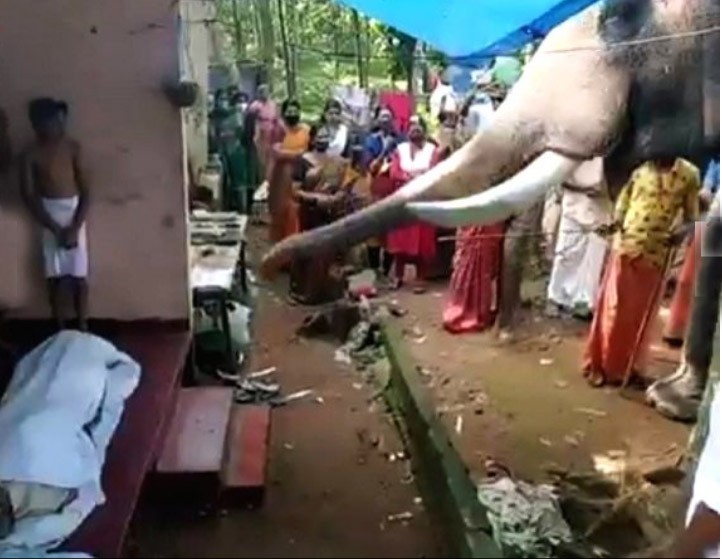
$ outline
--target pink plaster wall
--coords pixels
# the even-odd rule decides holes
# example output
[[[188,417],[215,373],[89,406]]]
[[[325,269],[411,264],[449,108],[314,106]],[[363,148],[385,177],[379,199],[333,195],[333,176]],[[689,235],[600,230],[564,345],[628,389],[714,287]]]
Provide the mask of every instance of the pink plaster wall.
[[[160,90],[163,79],[179,75],[178,4],[170,0],[0,0],[0,106],[8,112],[13,146],[17,153],[32,136],[26,115],[26,103],[35,96],[52,96],[68,101],[70,108],[70,133],[81,142],[91,179],[92,200],[89,221],[91,316],[118,319],[185,318],[189,315],[187,237],[181,112],[171,106]],[[48,314],[35,232],[17,198],[15,168],[0,180],[0,307],[11,308],[16,315],[34,317]]]

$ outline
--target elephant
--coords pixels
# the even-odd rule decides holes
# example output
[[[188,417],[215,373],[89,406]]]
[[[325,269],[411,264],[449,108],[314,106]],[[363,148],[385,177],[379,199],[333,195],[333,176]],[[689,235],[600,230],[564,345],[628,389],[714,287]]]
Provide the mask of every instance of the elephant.
[[[719,153],[719,0],[606,0],[585,10],[557,26],[544,39],[517,82],[497,110],[492,125],[443,162],[378,203],[327,226],[287,239],[271,248],[264,258],[261,271],[269,276],[291,259],[310,256],[315,251],[350,246],[418,218],[448,228],[496,222],[522,214],[540,200],[549,188],[566,180],[583,161],[603,156],[606,179],[612,198],[616,197],[634,168],[651,159],[682,157],[700,166]],[[699,294],[707,302],[711,293]]]
[[[709,213],[703,234],[703,248],[696,277],[695,294],[683,350],[682,362],[675,373],[654,383],[648,389],[646,395],[647,402],[654,407],[664,416],[674,420],[691,421],[696,420],[708,380],[713,356],[713,342],[718,326],[722,285],[722,224],[719,206],[719,192]]]

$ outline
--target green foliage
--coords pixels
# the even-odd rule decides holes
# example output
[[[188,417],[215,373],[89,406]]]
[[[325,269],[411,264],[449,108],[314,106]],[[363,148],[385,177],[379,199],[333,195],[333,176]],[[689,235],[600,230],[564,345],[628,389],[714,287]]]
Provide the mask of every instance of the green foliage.
[[[302,104],[305,117],[314,117],[319,114],[332,85],[342,83],[359,84],[359,62],[356,51],[359,42],[361,46],[361,64],[367,76],[370,87],[390,87],[398,81],[405,81],[400,86],[404,88],[409,66],[413,59],[415,40],[407,35],[361,15],[360,20],[360,40],[358,40],[352,10],[334,0],[281,0],[295,83],[298,97]],[[277,97],[285,96],[285,70],[277,0],[217,0],[217,17],[223,29],[231,39],[230,43],[235,52],[229,54],[236,60],[263,60],[263,22],[259,19],[264,15],[258,8],[260,2],[268,2],[274,28],[275,58],[271,71]],[[443,64],[443,55],[432,51],[426,55],[430,63]]]

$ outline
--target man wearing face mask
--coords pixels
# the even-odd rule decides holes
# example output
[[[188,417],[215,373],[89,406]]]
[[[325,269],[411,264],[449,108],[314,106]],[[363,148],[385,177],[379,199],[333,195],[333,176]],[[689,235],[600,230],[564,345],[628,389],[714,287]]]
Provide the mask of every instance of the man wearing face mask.
[[[268,204],[271,217],[270,238],[271,242],[276,243],[298,232],[298,223],[297,206],[293,198],[292,189],[292,173],[296,161],[309,147],[310,136],[309,127],[300,122],[301,112],[301,107],[297,100],[289,99],[282,104],[281,111],[283,123],[283,138],[281,142],[274,145],[272,153],[272,167],[269,174],[269,193]]]

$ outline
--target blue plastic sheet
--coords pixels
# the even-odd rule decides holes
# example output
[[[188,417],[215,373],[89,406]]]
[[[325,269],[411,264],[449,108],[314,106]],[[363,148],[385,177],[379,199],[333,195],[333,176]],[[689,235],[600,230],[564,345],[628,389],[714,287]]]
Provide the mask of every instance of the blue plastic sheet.
[[[491,57],[513,53],[532,40],[544,37],[555,26],[598,0],[412,0],[340,0],[345,4],[372,18],[380,21],[429,44],[453,59],[456,64],[467,66],[482,66]]]

